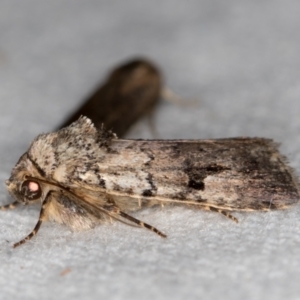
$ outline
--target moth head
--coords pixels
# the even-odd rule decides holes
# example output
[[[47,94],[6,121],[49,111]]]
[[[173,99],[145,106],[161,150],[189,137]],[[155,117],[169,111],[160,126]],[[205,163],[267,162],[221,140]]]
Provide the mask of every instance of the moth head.
[[[40,200],[41,202],[45,194],[43,191],[43,188],[38,176],[38,172],[35,167],[27,156],[26,152],[19,160],[15,167],[13,169],[11,175],[9,179],[5,181],[8,191],[17,201],[25,204],[31,202]]]

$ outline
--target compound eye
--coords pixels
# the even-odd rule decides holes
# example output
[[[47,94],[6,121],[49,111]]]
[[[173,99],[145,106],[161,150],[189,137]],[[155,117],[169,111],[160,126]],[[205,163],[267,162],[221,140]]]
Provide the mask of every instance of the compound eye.
[[[36,200],[40,198],[42,194],[42,191],[40,185],[36,182],[31,180],[27,180],[23,182],[21,188],[21,194],[28,200]]]

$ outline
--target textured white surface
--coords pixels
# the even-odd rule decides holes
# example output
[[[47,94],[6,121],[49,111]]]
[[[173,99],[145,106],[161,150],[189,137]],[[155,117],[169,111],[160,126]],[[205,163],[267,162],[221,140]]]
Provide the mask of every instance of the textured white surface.
[[[0,160],[1,164],[0,177],[2,183],[8,176],[12,167],[34,137],[41,132],[50,131],[58,125],[94,87],[110,68],[127,59],[137,55],[149,57],[158,63],[164,71],[168,85],[180,95],[202,99],[196,106],[175,106],[166,102],[160,105],[156,119],[157,127],[162,138],[210,138],[240,136],[259,136],[273,138],[282,144],[281,150],[287,156],[299,176],[300,170],[300,123],[299,118],[300,100],[300,2],[296,0],[269,0],[263,1],[229,0],[182,1],[162,0],[143,1],[135,0],[98,1],[94,0],[10,1],[1,0],[0,5]],[[6,299],[197,299],[299,299],[300,205],[289,210],[266,213],[234,214],[241,220],[238,225],[217,214],[181,208],[150,209],[135,215],[168,233],[166,241],[145,230],[133,228],[117,223],[103,225],[89,232],[73,233],[67,228],[49,223],[43,225],[38,235],[20,248],[12,249],[11,245],[29,232],[37,221],[38,207],[23,208],[1,213],[0,224],[0,272],[1,298]],[[132,129],[130,137],[151,137],[151,132],[145,120]],[[2,184],[0,192],[1,203],[11,202]]]

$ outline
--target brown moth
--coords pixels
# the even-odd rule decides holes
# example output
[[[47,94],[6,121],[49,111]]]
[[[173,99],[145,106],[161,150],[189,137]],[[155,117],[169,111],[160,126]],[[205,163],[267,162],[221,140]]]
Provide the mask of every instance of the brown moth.
[[[13,208],[19,204],[29,204],[38,202],[42,204],[39,220],[31,233],[25,238],[13,246],[15,247],[22,244],[36,234],[43,220],[52,220],[69,226],[75,230],[89,229],[109,218],[149,229],[163,237],[167,236],[154,227],[130,216],[130,212],[146,207],[164,204],[181,204],[218,212],[236,221],[238,220],[229,213],[233,211],[247,211],[283,209],[299,201],[299,190],[297,180],[285,159],[278,151],[276,146],[271,140],[262,138],[238,138],[207,140],[118,140],[114,134],[104,129],[97,130],[88,118],[82,117],[69,126],[56,132],[39,135],[32,143],[28,150],[20,159],[12,171],[11,176],[6,182],[8,190],[17,200],[13,203],[2,207],[2,209]]]

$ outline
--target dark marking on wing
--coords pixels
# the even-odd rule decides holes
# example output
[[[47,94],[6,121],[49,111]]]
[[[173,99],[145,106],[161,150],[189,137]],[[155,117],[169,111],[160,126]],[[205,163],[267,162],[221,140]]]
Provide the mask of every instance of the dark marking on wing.
[[[150,186],[150,189],[145,189],[142,193],[143,196],[148,197],[155,196],[157,191],[157,188],[153,180],[153,175],[150,173],[149,172],[146,178],[146,179]]]
[[[150,152],[147,152],[147,155],[149,159],[149,161],[148,161],[143,165],[147,166],[150,166],[151,162],[153,162],[155,160],[155,156]]]
[[[206,166],[196,166],[191,159],[186,159],[184,162],[184,171],[187,175],[189,180],[188,181],[188,187],[197,190],[204,190],[205,188],[204,180],[207,176],[220,173],[221,172],[228,170],[230,170],[230,168],[215,164],[211,164]]]
[[[143,191],[142,195],[146,197],[150,197],[153,196],[153,192],[149,189],[147,189]]]
[[[104,179],[98,178],[99,182],[99,186],[105,189],[106,187],[106,183]]]
[[[96,166],[93,170],[95,175],[97,178],[99,186],[105,189],[106,188],[106,184],[105,180],[101,177],[99,168],[97,167]]]
[[[45,171],[41,168],[35,160],[27,153],[27,156],[28,158],[35,167],[39,173],[42,177],[45,177],[46,175]]]
[[[195,181],[198,180],[194,177],[196,176],[193,177],[196,179],[189,179],[188,186],[188,187],[198,190],[204,190],[205,186],[204,181],[203,183],[202,178],[197,179],[200,181]]]

